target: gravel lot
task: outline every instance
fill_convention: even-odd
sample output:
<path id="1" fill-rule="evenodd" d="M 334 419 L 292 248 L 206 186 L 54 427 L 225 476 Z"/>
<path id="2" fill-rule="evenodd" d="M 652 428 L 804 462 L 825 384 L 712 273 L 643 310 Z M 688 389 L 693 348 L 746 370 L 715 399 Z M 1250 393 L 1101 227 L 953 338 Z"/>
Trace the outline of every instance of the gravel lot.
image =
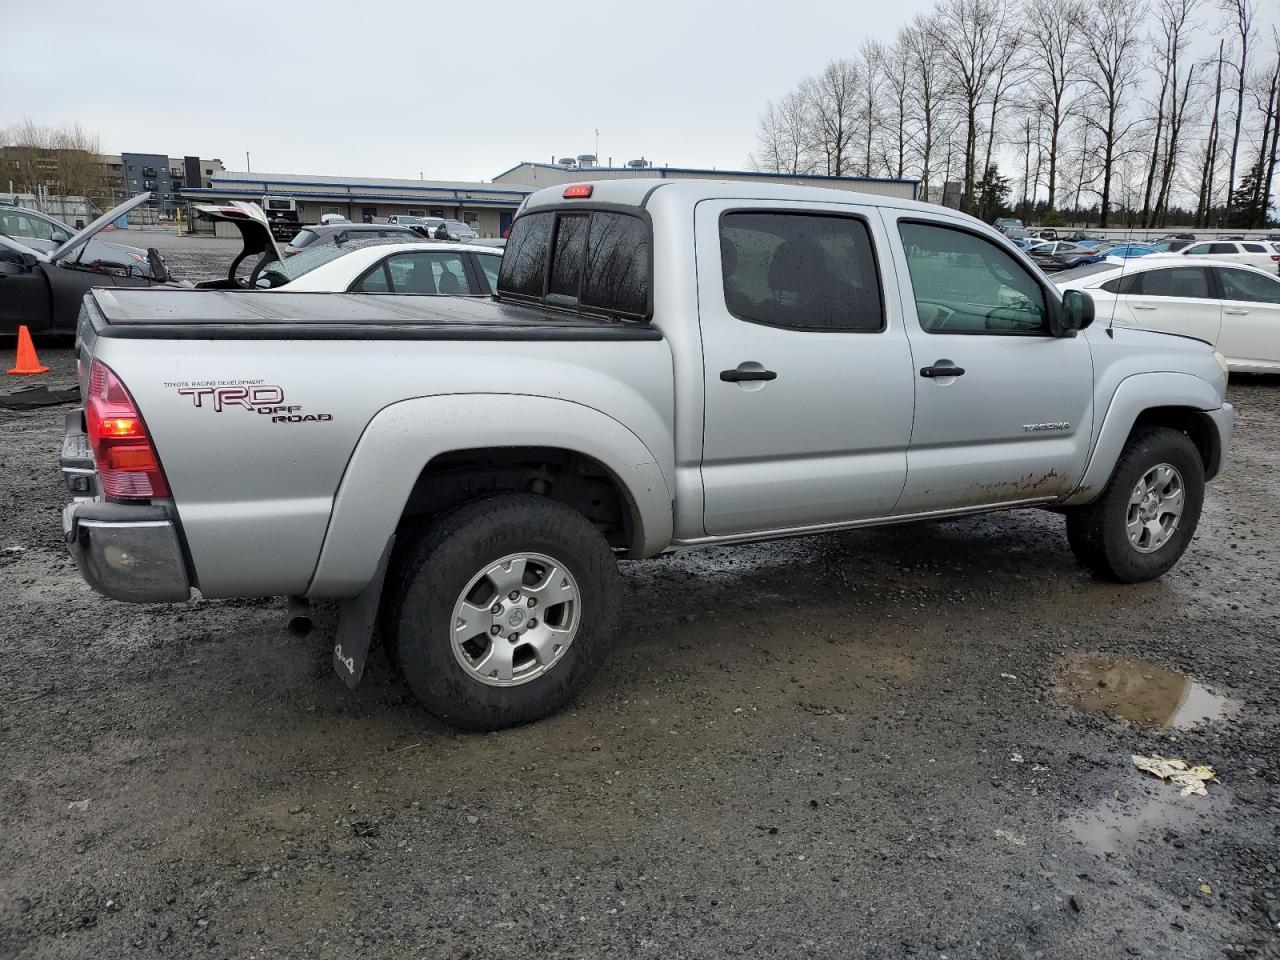
<path id="1" fill-rule="evenodd" d="M 282 600 L 129 607 L 96 596 L 81 582 L 61 542 L 57 449 L 65 407 L 0 415 L 0 957 L 526 958 L 531 957 L 1058 958 L 1280 956 L 1280 378 L 1240 378 L 1230 388 L 1239 417 L 1229 470 L 1211 486 L 1199 534 L 1181 565 L 1159 582 L 1125 587 L 1097 582 L 1072 561 L 1059 517 L 1038 511 L 688 553 L 625 566 L 625 624 L 612 659 L 575 708 L 531 727 L 489 735 L 460 734 L 425 715 L 376 650 L 364 685 L 352 694 L 331 673 L 325 640 L 286 635 Z M 1135 770 L 1131 754 L 1158 754 L 1211 764 L 1221 780 L 1198 798 Z M 236 245 L 158 235 L 174 270 L 195 277 Z M 50 375 L 6 379 L 0 390 L 70 381 L 75 362 L 65 342 L 39 344 Z"/>

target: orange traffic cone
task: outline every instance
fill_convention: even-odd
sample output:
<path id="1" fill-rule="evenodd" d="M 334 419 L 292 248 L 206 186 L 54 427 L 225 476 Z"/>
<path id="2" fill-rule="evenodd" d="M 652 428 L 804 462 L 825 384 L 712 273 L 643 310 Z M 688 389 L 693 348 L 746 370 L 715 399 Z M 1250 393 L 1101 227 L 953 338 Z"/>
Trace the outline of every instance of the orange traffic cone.
<path id="1" fill-rule="evenodd" d="M 8 370 L 8 374 L 40 374 L 48 371 L 49 367 L 41 365 L 29 331 L 26 325 L 20 325 L 18 333 L 16 366 Z"/>

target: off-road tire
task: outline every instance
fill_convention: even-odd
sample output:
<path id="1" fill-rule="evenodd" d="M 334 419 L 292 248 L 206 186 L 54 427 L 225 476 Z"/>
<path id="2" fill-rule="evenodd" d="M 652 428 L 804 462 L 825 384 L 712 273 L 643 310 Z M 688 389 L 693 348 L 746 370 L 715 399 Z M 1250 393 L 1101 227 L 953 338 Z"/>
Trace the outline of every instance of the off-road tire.
<path id="1" fill-rule="evenodd" d="M 1203 504 L 1205 482 L 1203 461 L 1196 446 L 1186 434 L 1168 427 L 1152 427 L 1136 430 L 1125 445 L 1107 488 L 1095 502 L 1065 511 L 1068 542 L 1076 558 L 1100 577 L 1124 583 L 1140 582 L 1158 578 L 1174 566 L 1185 551 L 1194 535 Z M 1153 467 L 1163 462 L 1175 467 L 1181 475 L 1184 489 L 1184 506 L 1176 529 L 1164 545 L 1150 553 L 1141 553 L 1130 541 L 1126 528 L 1130 496 L 1139 480 Z"/>
<path id="2" fill-rule="evenodd" d="M 617 563 L 603 535 L 581 513 L 545 497 L 522 494 L 504 494 L 466 504 L 427 527 L 409 531 L 391 581 L 394 586 L 387 611 L 388 643 L 411 691 L 430 712 L 450 724 L 470 730 L 492 731 L 535 721 L 561 709 L 589 683 L 605 659 L 611 643 L 621 584 Z M 454 605 L 473 576 L 505 556 L 525 551 L 548 555 L 562 562 L 578 585 L 581 606 L 576 634 L 562 655 L 541 675 L 515 686 L 488 686 L 466 671 L 455 656 L 450 637 Z"/>

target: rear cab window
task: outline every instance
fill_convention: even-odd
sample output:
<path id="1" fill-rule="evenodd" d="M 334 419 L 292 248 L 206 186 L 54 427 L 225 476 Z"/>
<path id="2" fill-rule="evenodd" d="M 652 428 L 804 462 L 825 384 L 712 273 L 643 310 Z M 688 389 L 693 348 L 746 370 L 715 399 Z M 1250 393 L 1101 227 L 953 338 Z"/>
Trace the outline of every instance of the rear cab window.
<path id="1" fill-rule="evenodd" d="M 651 282 L 650 229 L 647 220 L 633 213 L 575 207 L 571 210 L 531 212 L 516 219 L 502 257 L 496 285 L 499 298 L 529 302 L 533 301 L 621 319 L 646 320 L 651 316 Z"/>

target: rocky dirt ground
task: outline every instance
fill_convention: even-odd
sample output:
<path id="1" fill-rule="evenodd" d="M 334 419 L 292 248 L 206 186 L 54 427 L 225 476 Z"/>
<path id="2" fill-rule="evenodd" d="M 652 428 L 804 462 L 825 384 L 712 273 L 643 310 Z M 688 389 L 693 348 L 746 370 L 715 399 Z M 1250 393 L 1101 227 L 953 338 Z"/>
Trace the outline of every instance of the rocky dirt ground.
<path id="1" fill-rule="evenodd" d="M 1072 561 L 1058 516 L 1029 512 L 682 554 L 625 566 L 625 621 L 613 659 L 573 709 L 526 728 L 486 736 L 457 733 L 420 710 L 379 652 L 355 694 L 333 677 L 324 639 L 288 637 L 280 600 L 130 607 L 97 597 L 81 582 L 61 542 L 57 453 L 64 407 L 0 417 L 0 957 L 526 958 L 531 957 L 1063 958 L 1280 956 L 1280 378 L 1235 378 L 1238 432 L 1227 473 L 1211 487 L 1200 532 L 1180 566 L 1159 582 L 1125 587 L 1097 582 Z M 1134 768 L 1131 754 L 1160 754 L 1212 765 L 1220 780 L 1192 798 Z M 65 343 L 40 344 L 51 374 L 2 384 L 68 383 L 75 363 Z M 192 244 L 187 270 L 213 254 Z M 180 270 L 185 246 L 165 252 Z"/>

